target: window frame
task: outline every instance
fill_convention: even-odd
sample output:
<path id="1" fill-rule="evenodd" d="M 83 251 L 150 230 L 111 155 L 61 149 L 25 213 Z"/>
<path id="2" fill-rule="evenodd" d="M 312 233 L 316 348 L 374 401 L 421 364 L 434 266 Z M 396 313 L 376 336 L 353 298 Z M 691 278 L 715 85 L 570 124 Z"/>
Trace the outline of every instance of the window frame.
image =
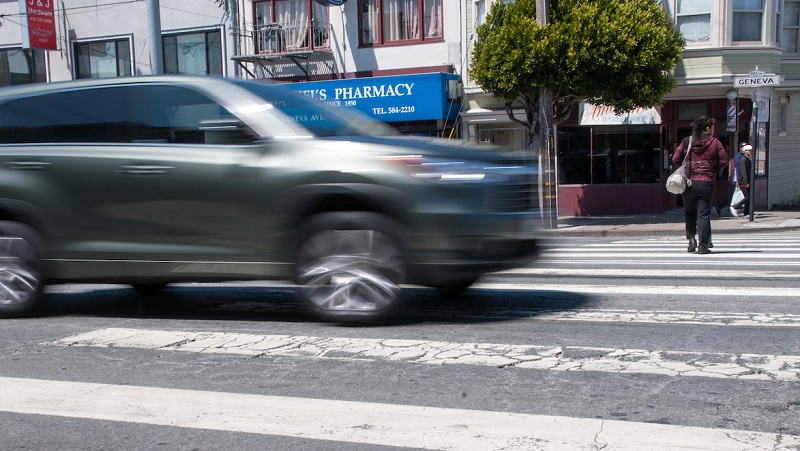
<path id="1" fill-rule="evenodd" d="M 41 49 L 24 49 L 20 47 L 13 47 L 11 48 L 0 48 L 0 55 L 0 62 L 6 66 L 0 69 L 0 86 L 9 86 L 33 83 L 47 82 L 47 60 L 45 50 Z M 20 52 L 30 54 L 30 59 L 26 58 L 28 63 L 27 81 L 14 83 L 12 79 L 12 75 L 9 64 L 9 58 L 12 53 L 16 54 Z"/>
<path id="2" fill-rule="evenodd" d="M 681 13 L 682 0 L 674 0 L 674 10 L 675 12 L 674 17 L 676 29 L 680 32 L 681 20 L 682 18 L 693 17 L 703 17 L 707 16 L 708 29 L 709 31 L 708 39 L 703 40 L 691 41 L 687 39 L 686 42 L 687 46 L 697 45 L 702 46 L 711 45 L 713 40 L 714 28 L 714 23 L 712 20 L 714 13 L 714 0 L 709 0 L 708 10 L 699 12 L 695 11 Z"/>
<path id="3" fill-rule="evenodd" d="M 358 22 L 358 31 L 359 47 L 364 48 L 437 42 L 444 42 L 444 13 L 443 0 L 416 0 L 418 13 L 417 16 L 417 26 L 420 31 L 418 38 L 406 39 L 389 40 L 385 38 L 384 25 L 384 4 L 392 0 L 372 0 L 376 5 L 377 16 L 376 25 L 377 23 L 376 40 L 373 42 L 365 42 L 364 37 L 365 27 L 363 10 L 366 0 L 358 0 L 357 6 Z M 427 1 L 431 1 L 439 11 L 440 24 L 439 26 L 440 30 L 438 36 L 427 37 L 425 32 L 426 24 L 426 18 L 428 11 L 425 9 Z"/>
<path id="4" fill-rule="evenodd" d="M 227 72 L 227 68 L 224 57 L 225 52 L 224 35 L 221 28 L 216 27 L 212 28 L 207 28 L 184 30 L 162 33 L 162 55 L 164 71 L 165 74 L 206 75 L 216 75 L 225 76 Z M 182 36 L 191 36 L 194 35 L 202 35 L 205 48 L 205 73 L 186 72 L 182 72 L 179 64 L 180 60 L 177 56 L 178 38 Z M 170 39 L 175 39 L 175 51 L 176 55 L 175 62 L 178 71 L 170 71 L 171 67 L 168 69 L 168 48 Z M 209 37 L 215 33 L 218 37 L 219 49 L 213 49 L 210 45 L 211 41 Z M 211 60 L 215 60 L 220 69 L 219 72 L 211 72 L 213 61 Z M 216 50 L 217 54 L 213 54 Z"/>
<path id="5" fill-rule="evenodd" d="M 780 13 L 781 20 L 779 26 L 780 39 L 779 46 L 787 54 L 796 55 L 800 54 L 800 0 L 781 0 L 780 3 L 781 8 Z M 796 15 L 795 20 L 796 24 L 792 25 L 786 25 L 789 12 L 786 7 L 787 2 L 797 5 L 797 9 L 794 11 Z M 792 50 L 787 49 L 786 29 L 793 30 L 794 35 L 793 48 Z"/>
<path id="6" fill-rule="evenodd" d="M 737 9 L 736 4 L 737 0 L 732 0 L 730 7 L 730 30 L 731 45 L 744 45 L 763 44 L 765 37 L 765 31 L 767 27 L 765 26 L 766 8 L 766 0 L 757 0 L 761 2 L 761 9 L 753 9 L 741 8 Z M 759 28 L 759 38 L 754 40 L 752 39 L 737 39 L 737 33 L 736 20 L 737 14 L 754 14 L 756 13 L 760 14 Z"/>
<path id="7" fill-rule="evenodd" d="M 294 50 L 314 49 L 320 47 L 325 47 L 324 43 L 330 39 L 330 21 L 329 8 L 313 0 L 304 0 L 307 19 L 308 30 L 302 34 L 294 35 L 295 39 L 307 45 L 287 45 L 285 35 L 289 32 L 279 26 L 265 30 L 260 29 L 271 24 L 282 24 L 277 18 L 279 14 L 276 8 L 277 2 L 287 0 L 253 0 L 251 4 L 253 35 L 253 47 L 256 53 L 283 53 Z M 258 8 L 264 4 L 269 4 L 269 12 L 270 22 L 259 23 Z M 324 17 L 317 17 L 320 11 L 324 11 Z M 304 35 L 308 38 L 307 42 L 300 38 Z"/>
<path id="8" fill-rule="evenodd" d="M 77 40 L 72 43 L 74 75 L 75 79 L 114 78 L 112 77 L 94 76 L 91 70 L 91 55 L 90 46 L 103 43 L 114 43 L 115 55 L 114 54 L 115 63 L 116 77 L 129 76 L 134 73 L 134 56 L 131 36 L 125 36 L 121 37 L 112 37 L 101 39 L 97 39 Z M 90 71 L 88 75 L 82 74 L 79 47 L 86 47 Z M 119 52 L 122 48 L 126 49 L 128 53 L 128 60 L 120 59 Z M 124 66 L 128 72 L 119 72 Z"/>

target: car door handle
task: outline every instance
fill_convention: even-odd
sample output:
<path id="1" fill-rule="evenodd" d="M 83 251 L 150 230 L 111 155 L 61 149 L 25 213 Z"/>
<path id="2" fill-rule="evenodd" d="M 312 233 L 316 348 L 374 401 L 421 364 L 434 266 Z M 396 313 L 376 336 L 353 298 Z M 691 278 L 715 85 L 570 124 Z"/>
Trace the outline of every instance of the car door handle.
<path id="1" fill-rule="evenodd" d="M 17 170 L 34 171 L 43 170 L 47 168 L 51 163 L 40 161 L 12 161 L 5 164 L 11 169 Z"/>
<path id="2" fill-rule="evenodd" d="M 153 165 L 141 164 L 143 165 L 128 165 L 122 166 L 116 171 L 119 173 L 125 173 L 131 175 L 164 175 L 174 170 L 175 168 L 171 166 Z"/>

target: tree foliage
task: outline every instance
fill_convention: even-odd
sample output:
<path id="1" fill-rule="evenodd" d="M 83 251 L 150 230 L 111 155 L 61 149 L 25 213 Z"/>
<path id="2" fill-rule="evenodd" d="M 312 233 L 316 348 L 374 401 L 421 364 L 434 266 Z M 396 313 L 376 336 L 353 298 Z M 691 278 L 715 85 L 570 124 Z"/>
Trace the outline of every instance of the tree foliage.
<path id="1" fill-rule="evenodd" d="M 675 86 L 672 70 L 679 60 L 684 42 L 668 15 L 655 0 L 551 0 L 549 23 L 541 28 L 536 19 L 536 0 L 517 0 L 513 3 L 495 2 L 485 24 L 477 29 L 478 39 L 472 52 L 474 80 L 485 90 L 506 101 L 506 109 L 511 119 L 527 126 L 531 142 L 538 133 L 540 88 L 549 88 L 554 95 L 554 123 L 562 122 L 580 101 L 612 106 L 619 112 L 658 105 Z M 523 108 L 526 116 L 524 120 L 513 116 L 514 107 Z"/>

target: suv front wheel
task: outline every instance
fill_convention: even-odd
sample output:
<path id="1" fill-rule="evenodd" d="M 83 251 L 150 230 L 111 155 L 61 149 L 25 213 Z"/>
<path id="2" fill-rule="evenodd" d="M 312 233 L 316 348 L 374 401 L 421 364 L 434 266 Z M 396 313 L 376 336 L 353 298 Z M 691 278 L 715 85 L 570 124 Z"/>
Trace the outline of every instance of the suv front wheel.
<path id="1" fill-rule="evenodd" d="M 6 221 L 0 221 L 0 317 L 7 317 L 20 316 L 32 313 L 40 298 L 44 283 L 39 258 L 40 241 L 37 233 L 28 227 L 18 223 Z"/>
<path id="2" fill-rule="evenodd" d="M 329 320 L 350 321 L 374 320 L 386 314 L 395 306 L 401 295 L 400 284 L 404 282 L 406 261 L 402 249 L 400 227 L 393 221 L 380 214 L 361 212 L 320 213 L 303 223 L 298 230 L 298 244 L 296 250 L 296 280 L 301 286 L 302 297 L 316 313 Z"/>

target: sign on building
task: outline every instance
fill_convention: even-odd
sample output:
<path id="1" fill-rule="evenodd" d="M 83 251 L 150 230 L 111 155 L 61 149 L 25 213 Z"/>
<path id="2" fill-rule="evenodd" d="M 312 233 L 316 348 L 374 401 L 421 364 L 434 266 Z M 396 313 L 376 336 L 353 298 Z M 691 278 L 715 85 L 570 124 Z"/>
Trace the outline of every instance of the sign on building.
<path id="1" fill-rule="evenodd" d="M 57 50 L 58 46 L 55 21 L 53 0 L 19 0 L 22 30 L 22 36 L 23 48 L 35 48 L 49 50 Z"/>
<path id="2" fill-rule="evenodd" d="M 580 108 L 579 125 L 640 125 L 661 124 L 660 108 L 638 108 L 626 113 L 618 114 L 613 107 L 585 103 L 581 103 Z"/>

